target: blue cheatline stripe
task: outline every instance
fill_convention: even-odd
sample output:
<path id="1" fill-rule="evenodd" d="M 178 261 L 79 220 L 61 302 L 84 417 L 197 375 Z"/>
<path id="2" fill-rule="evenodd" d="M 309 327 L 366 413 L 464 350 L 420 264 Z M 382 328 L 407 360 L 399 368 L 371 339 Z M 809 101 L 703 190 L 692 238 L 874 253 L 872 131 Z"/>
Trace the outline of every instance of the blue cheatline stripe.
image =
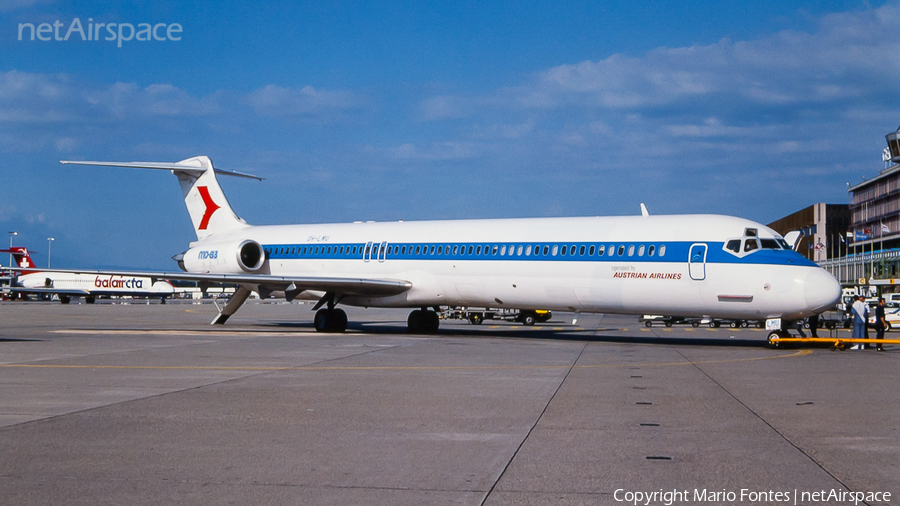
<path id="1" fill-rule="evenodd" d="M 686 263 L 692 242 L 591 243 L 583 242 L 509 242 L 498 243 L 388 243 L 383 254 L 381 243 L 368 245 L 364 243 L 311 244 L 272 244 L 264 246 L 268 258 L 274 260 L 300 259 L 359 260 L 365 257 L 375 261 L 382 258 L 386 260 L 520 261 L 589 262 L 631 262 L 636 263 L 651 262 Z M 759 249 L 741 258 L 723 249 L 723 242 L 708 242 L 707 246 L 706 263 L 816 266 L 816 264 L 789 250 Z"/>

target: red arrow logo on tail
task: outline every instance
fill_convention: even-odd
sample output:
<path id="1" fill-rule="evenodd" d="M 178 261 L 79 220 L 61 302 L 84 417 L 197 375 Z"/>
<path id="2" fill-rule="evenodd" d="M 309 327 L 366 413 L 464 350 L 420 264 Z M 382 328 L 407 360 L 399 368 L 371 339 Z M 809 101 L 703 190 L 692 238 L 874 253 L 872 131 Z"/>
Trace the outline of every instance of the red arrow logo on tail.
<path id="1" fill-rule="evenodd" d="M 207 228 L 209 220 L 216 210 L 221 208 L 212 199 L 209 194 L 208 188 L 206 185 L 197 187 L 206 208 L 206 209 L 198 229 L 203 231 Z"/>

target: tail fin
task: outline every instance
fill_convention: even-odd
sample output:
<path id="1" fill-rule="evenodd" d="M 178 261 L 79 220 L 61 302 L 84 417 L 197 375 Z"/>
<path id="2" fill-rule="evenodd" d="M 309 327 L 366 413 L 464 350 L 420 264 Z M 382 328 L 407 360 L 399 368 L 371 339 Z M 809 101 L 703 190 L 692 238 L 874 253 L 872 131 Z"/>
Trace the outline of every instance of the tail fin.
<path id="1" fill-rule="evenodd" d="M 196 171 L 173 170 L 181 186 L 189 213 L 198 239 L 202 239 L 215 233 L 237 229 L 248 226 L 246 222 L 234 213 L 217 180 L 211 160 L 205 156 L 199 156 L 180 161 L 176 164 L 183 166 L 194 166 L 204 169 L 199 175 Z"/>
<path id="2" fill-rule="evenodd" d="M 0 253 L 11 253 L 16 266 L 24 269 L 36 267 L 28 252 L 27 248 L 23 247 L 13 247 L 9 249 L 0 249 Z M 31 270 L 19 271 L 19 275 L 31 274 L 39 271 Z"/>
<path id="3" fill-rule="evenodd" d="M 203 239 L 213 234 L 238 229 L 249 225 L 234 213 L 216 178 L 216 173 L 262 180 L 263 179 L 252 175 L 214 169 L 212 162 L 207 156 L 197 156 L 174 163 L 128 162 L 60 161 L 65 164 L 94 165 L 169 170 L 177 177 L 185 198 L 185 202 L 198 238 Z"/>

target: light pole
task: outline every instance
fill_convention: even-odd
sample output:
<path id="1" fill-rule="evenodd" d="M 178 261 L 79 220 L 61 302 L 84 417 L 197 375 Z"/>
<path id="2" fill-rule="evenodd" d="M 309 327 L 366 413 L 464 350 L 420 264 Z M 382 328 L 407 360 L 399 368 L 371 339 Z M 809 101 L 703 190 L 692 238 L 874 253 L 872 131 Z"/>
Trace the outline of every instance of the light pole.
<path id="1" fill-rule="evenodd" d="M 13 245 L 13 237 L 18 235 L 19 234 L 15 231 L 12 231 L 8 232 L 10 236 L 10 244 L 9 248 L 12 249 Z M 9 264 L 8 264 L 11 268 L 12 264 L 12 255 L 10 251 L 9 258 Z"/>
<path id="2" fill-rule="evenodd" d="M 52 242 L 56 239 L 52 237 L 48 237 L 47 239 L 48 243 L 48 264 L 47 266 L 48 270 L 51 266 L 50 264 L 51 260 L 51 248 Z"/>

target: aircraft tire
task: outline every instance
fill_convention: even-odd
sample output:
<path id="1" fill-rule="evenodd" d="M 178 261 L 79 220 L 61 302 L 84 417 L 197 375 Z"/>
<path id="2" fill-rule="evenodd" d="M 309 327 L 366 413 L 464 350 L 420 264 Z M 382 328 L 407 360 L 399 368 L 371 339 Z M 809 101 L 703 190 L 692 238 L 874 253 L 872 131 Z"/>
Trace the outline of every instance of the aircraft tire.
<path id="1" fill-rule="evenodd" d="M 666 327 L 671 327 L 673 326 L 673 322 L 671 321 L 666 321 L 665 324 Z"/>
<path id="2" fill-rule="evenodd" d="M 530 314 L 527 314 L 522 317 L 522 321 L 523 325 L 528 326 L 533 326 L 535 323 L 535 319 L 534 315 Z"/>
<path id="3" fill-rule="evenodd" d="M 86 304 L 94 304 L 95 302 L 95 298 L 93 297 L 85 297 L 85 299 L 84 299 Z"/>
<path id="4" fill-rule="evenodd" d="M 408 328 L 408 332 L 413 334 L 422 332 L 422 310 L 413 310 L 409 315 L 407 321 Z"/>
<path id="5" fill-rule="evenodd" d="M 696 328 L 699 327 L 700 323 L 698 322 L 693 322 L 691 323 L 692 327 Z"/>
<path id="6" fill-rule="evenodd" d="M 469 315 L 468 319 L 471 324 L 476 325 L 480 325 L 483 321 L 483 316 L 477 313 L 473 313 Z"/>
<path id="7" fill-rule="evenodd" d="M 69 296 L 61 295 L 59 297 L 60 304 L 69 304 L 71 300 Z"/>
<path id="8" fill-rule="evenodd" d="M 415 310 L 410 313 L 407 321 L 409 333 L 426 334 L 433 334 L 437 332 L 439 328 L 440 322 L 439 316 L 435 311 L 425 310 Z"/>
<path id="9" fill-rule="evenodd" d="M 346 312 L 341 309 L 332 309 L 334 327 L 332 330 L 333 332 L 342 333 L 346 331 L 347 326 L 348 322 L 348 318 Z"/>
<path id="10" fill-rule="evenodd" d="M 317 332 L 327 332 L 329 327 L 328 323 L 327 309 L 321 309 L 316 312 L 314 319 L 314 326 Z"/>
<path id="11" fill-rule="evenodd" d="M 314 326 L 317 332 L 343 333 L 346 329 L 348 320 L 345 312 L 341 309 L 320 309 L 316 314 L 314 318 Z"/>
<path id="12" fill-rule="evenodd" d="M 730 327 L 733 328 L 738 328 L 739 324 L 738 322 L 734 321 L 730 323 Z"/>
<path id="13" fill-rule="evenodd" d="M 653 324 L 651 323 L 653 322 L 648 320 L 644 322 L 645 326 L 646 327 L 651 328 Z"/>
<path id="14" fill-rule="evenodd" d="M 438 314 L 434 311 L 425 311 L 422 315 L 422 329 L 424 333 L 429 334 L 433 334 L 437 332 L 439 328 L 440 324 L 440 320 Z"/>

